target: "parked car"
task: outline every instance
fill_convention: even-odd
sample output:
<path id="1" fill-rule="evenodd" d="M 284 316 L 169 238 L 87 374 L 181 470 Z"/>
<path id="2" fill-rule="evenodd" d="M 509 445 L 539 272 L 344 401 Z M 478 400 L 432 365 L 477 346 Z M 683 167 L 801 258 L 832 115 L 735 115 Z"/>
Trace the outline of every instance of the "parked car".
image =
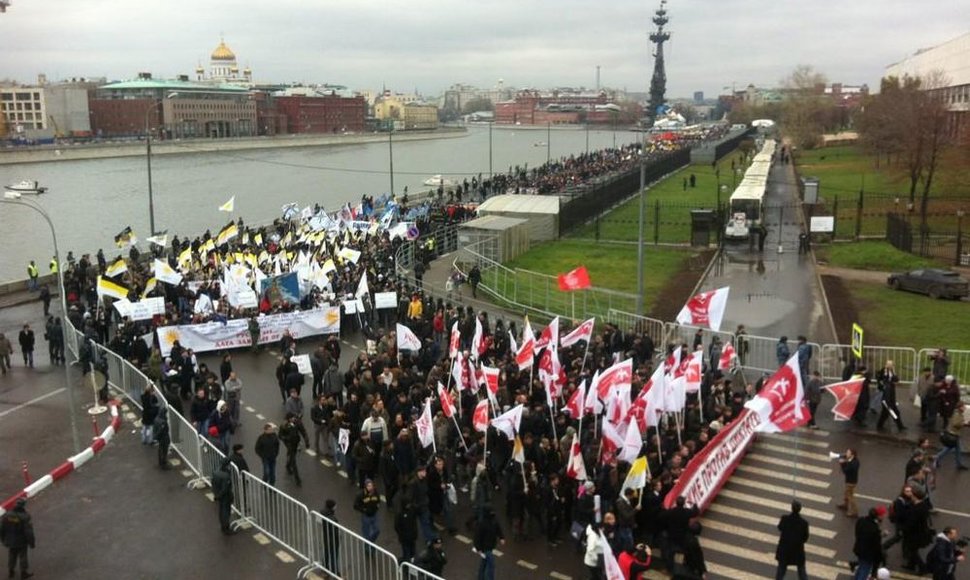
<path id="1" fill-rule="evenodd" d="M 950 298 L 959 299 L 970 295 L 970 284 L 956 272 L 948 270 L 927 268 L 901 273 L 893 273 L 886 279 L 890 287 L 896 290 L 905 290 L 925 294 L 933 298 Z"/>

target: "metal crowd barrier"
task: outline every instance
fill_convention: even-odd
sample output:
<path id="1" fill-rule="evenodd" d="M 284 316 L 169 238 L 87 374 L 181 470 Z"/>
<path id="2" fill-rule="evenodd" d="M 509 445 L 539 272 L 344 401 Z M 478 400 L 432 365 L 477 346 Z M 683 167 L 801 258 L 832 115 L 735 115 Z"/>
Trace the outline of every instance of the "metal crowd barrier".
<path id="1" fill-rule="evenodd" d="M 306 505 L 263 481 L 249 472 L 241 473 L 241 487 L 244 491 L 245 500 L 241 502 L 244 509 L 242 520 L 247 522 L 283 546 L 304 561 L 305 565 L 310 563 L 310 513 Z"/>
<path id="2" fill-rule="evenodd" d="M 970 385 L 970 351 L 966 350 L 953 350 L 947 349 L 947 357 L 949 361 L 948 373 L 952 375 L 957 379 L 957 383 L 963 387 Z M 939 351 L 935 349 L 921 349 L 917 355 L 917 367 L 916 371 L 918 376 L 920 368 L 927 367 L 932 368 L 934 360 L 930 358 Z"/>
<path id="3" fill-rule="evenodd" d="M 767 372 L 771 373 L 778 369 L 777 348 L 778 338 L 750 335 L 742 335 L 743 347 L 741 345 L 736 334 L 733 342 L 739 357 L 740 366 L 761 372 Z M 817 343 L 808 342 L 812 353 L 809 369 L 804 369 L 805 374 L 821 368 L 821 346 Z M 793 355 L 797 347 L 797 340 L 793 337 L 789 337 L 789 349 Z"/>
<path id="4" fill-rule="evenodd" d="M 401 580 L 445 580 L 445 579 L 422 569 L 409 562 L 405 562 L 401 568 Z"/>
<path id="5" fill-rule="evenodd" d="M 345 527 L 314 510 L 310 513 L 311 551 L 311 561 L 300 573 L 304 575 L 315 569 L 322 570 L 335 579 L 400 580 L 401 570 L 396 556 Z M 386 535 L 391 530 L 382 530 Z"/>
<path id="6" fill-rule="evenodd" d="M 665 331 L 665 346 L 673 344 L 681 344 L 685 343 L 689 346 L 693 344 L 694 338 L 697 331 L 701 329 L 703 340 L 703 344 L 706 351 L 714 336 L 718 336 L 721 340 L 722 345 L 734 341 L 734 336 L 731 332 L 715 331 L 698 327 L 673 323 L 666 323 L 664 327 Z"/>
<path id="7" fill-rule="evenodd" d="M 616 325 L 624 332 L 632 331 L 638 334 L 645 333 L 653 340 L 655 349 L 660 352 L 665 352 L 665 343 L 664 322 L 659 320 L 611 308 L 608 312 L 606 320 Z"/>
<path id="8" fill-rule="evenodd" d="M 864 346 L 862 361 L 874 375 L 885 366 L 886 361 L 892 360 L 901 383 L 914 383 L 918 375 L 917 356 L 915 349 L 903 347 Z M 837 381 L 842 379 L 842 371 L 847 361 L 852 359 L 851 345 L 827 344 L 823 345 L 820 359 L 822 364 L 821 371 L 823 379 Z"/>

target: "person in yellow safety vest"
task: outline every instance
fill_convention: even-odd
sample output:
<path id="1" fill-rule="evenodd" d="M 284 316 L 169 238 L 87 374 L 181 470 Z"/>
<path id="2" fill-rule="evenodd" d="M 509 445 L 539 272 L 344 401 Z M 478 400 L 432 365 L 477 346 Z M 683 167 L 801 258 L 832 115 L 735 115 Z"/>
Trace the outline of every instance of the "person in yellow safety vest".
<path id="1" fill-rule="evenodd" d="M 38 288 L 38 282 L 39 272 L 34 260 L 31 260 L 27 266 L 28 282 L 28 291 L 36 291 Z"/>
<path id="2" fill-rule="evenodd" d="M 51 274 L 55 274 L 55 276 L 58 272 L 58 262 L 56 256 L 54 256 L 51 260 L 49 266 Z"/>

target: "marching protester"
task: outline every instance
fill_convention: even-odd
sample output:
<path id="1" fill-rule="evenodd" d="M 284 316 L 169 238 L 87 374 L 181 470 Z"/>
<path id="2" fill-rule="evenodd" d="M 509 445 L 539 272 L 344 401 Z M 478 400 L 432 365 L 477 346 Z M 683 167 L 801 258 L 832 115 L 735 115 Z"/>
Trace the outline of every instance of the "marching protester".
<path id="1" fill-rule="evenodd" d="M 0 518 L 0 540 L 3 546 L 8 548 L 8 576 L 13 579 L 18 560 L 22 580 L 34 576 L 29 570 L 28 550 L 35 548 L 35 536 L 31 516 L 26 510 L 27 499 L 21 497 L 16 500 L 14 507 Z"/>

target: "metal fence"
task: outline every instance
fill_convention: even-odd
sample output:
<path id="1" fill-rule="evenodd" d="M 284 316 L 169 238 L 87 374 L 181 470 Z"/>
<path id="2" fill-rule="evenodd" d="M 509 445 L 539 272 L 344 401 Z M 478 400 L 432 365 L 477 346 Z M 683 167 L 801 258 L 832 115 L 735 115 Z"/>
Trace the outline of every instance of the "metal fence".
<path id="1" fill-rule="evenodd" d="M 780 365 L 777 356 L 777 346 L 779 342 L 779 338 L 743 334 L 739 337 L 735 335 L 734 344 L 740 366 L 759 372 L 773 372 L 778 369 Z M 811 348 L 812 355 L 809 369 L 803 371 L 807 373 L 821 368 L 821 345 L 810 342 L 808 344 Z M 792 354 L 797 347 L 797 343 L 789 340 L 789 347 Z"/>
<path id="2" fill-rule="evenodd" d="M 957 379 L 957 383 L 963 386 L 970 385 L 970 350 L 951 350 L 947 349 L 947 358 L 949 362 L 947 372 L 952 375 Z M 926 367 L 932 368 L 934 360 L 930 357 L 935 357 L 938 353 L 940 349 L 921 349 L 917 355 L 916 363 L 918 368 L 916 372 L 919 373 L 919 369 Z"/>
<path id="3" fill-rule="evenodd" d="M 399 580 L 402 572 L 396 557 L 388 551 L 320 513 L 314 510 L 310 515 L 311 558 L 305 572 L 316 569 L 324 571 L 331 577 L 338 579 Z"/>
<path id="4" fill-rule="evenodd" d="M 401 580 L 446 580 L 441 577 L 426 571 L 418 567 L 411 563 L 407 562 L 402 565 L 401 572 Z"/>
<path id="5" fill-rule="evenodd" d="M 256 477 L 250 472 L 241 473 L 241 495 L 245 496 L 243 519 L 300 558 L 307 565 L 310 561 L 310 512 L 306 505 Z"/>
<path id="6" fill-rule="evenodd" d="M 664 322 L 659 320 L 611 308 L 607 313 L 606 320 L 614 324 L 624 332 L 632 332 L 638 334 L 646 333 L 654 343 L 655 348 L 663 352 L 665 343 Z"/>
<path id="7" fill-rule="evenodd" d="M 918 373 L 916 349 L 904 347 L 864 346 L 862 360 L 866 367 L 874 373 L 883 368 L 888 360 L 893 362 L 901 383 L 914 383 Z M 826 380 L 842 380 L 842 369 L 852 357 L 851 345 L 827 344 L 822 346 L 820 359 L 822 377 Z"/>

